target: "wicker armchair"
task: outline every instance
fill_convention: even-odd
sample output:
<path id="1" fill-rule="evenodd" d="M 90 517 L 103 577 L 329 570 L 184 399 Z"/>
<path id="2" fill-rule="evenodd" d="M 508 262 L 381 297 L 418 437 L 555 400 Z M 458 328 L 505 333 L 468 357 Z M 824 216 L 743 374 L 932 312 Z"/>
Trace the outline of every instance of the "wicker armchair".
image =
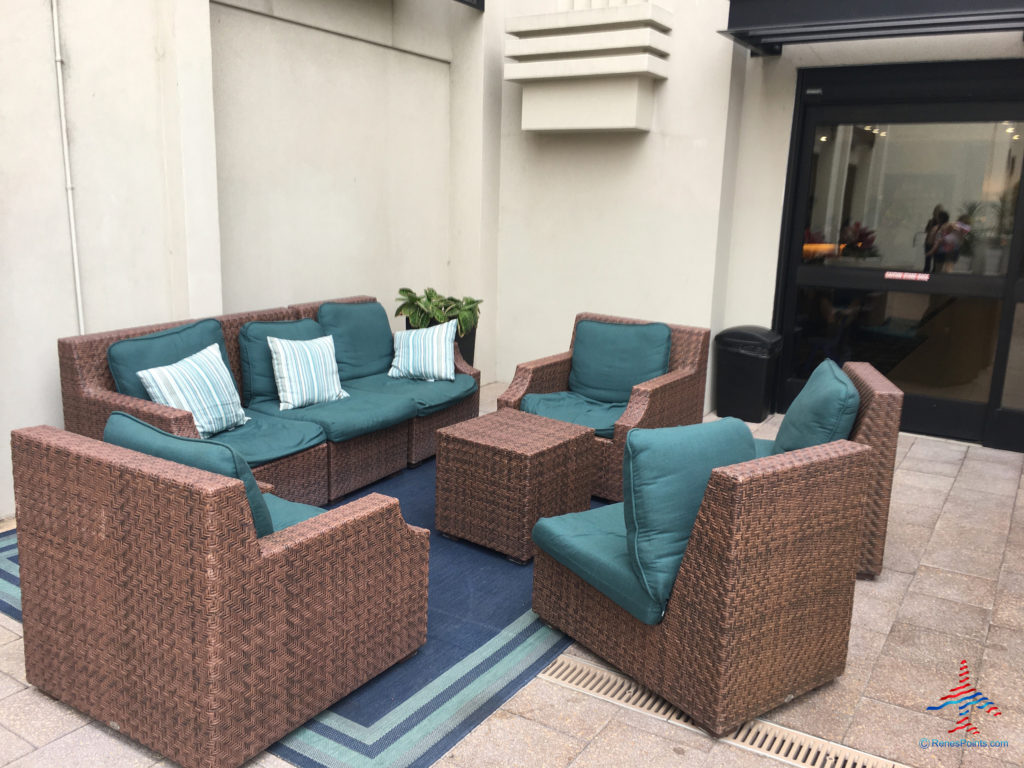
<path id="1" fill-rule="evenodd" d="M 630 429 L 676 426 L 698 423 L 703 420 L 709 337 L 709 329 L 671 325 L 671 347 L 668 373 L 634 386 L 626 410 L 615 424 L 613 439 L 595 437 L 595 484 L 592 495 L 615 501 L 622 500 L 622 466 L 626 435 Z M 498 399 L 498 408 L 519 408 L 524 395 L 534 393 L 549 393 L 567 390 L 577 325 L 586 320 L 608 323 L 641 324 L 649 321 L 586 313 L 576 315 L 570 351 L 530 362 L 519 364 L 511 384 Z"/>
<path id="2" fill-rule="evenodd" d="M 895 458 L 902 411 L 903 392 L 867 362 L 848 362 L 842 367 L 860 393 L 860 405 L 850 440 L 872 447 L 872 479 L 861 520 L 861 556 L 857 577 L 871 579 L 881 573 L 895 462 Z"/>
<path id="3" fill-rule="evenodd" d="M 746 721 L 841 675 L 845 665 L 859 551 L 858 538 L 861 513 L 873 481 L 872 449 L 849 441 L 836 442 L 714 469 L 662 621 L 654 626 L 644 624 L 543 551 L 536 554 L 532 606 L 542 618 L 680 708 L 711 733 L 720 737 Z"/>
<path id="4" fill-rule="evenodd" d="M 429 533 L 404 523 L 396 500 L 373 494 L 257 540 L 242 482 L 148 456 L 51 427 L 35 427 L 11 433 L 28 682 L 188 768 L 236 767 L 386 668 L 414 652 L 426 640 Z"/>

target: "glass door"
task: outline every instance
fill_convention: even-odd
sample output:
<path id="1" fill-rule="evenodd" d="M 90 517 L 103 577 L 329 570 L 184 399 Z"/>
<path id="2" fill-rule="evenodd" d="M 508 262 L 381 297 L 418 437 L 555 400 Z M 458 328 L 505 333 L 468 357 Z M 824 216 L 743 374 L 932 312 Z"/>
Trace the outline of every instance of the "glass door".
<path id="1" fill-rule="evenodd" d="M 1021 166 L 1024 159 L 1024 104 L 991 104 L 953 110 L 947 104 L 808 106 L 802 125 L 796 178 L 791 178 L 791 226 L 784 254 L 781 325 L 785 340 L 779 396 L 780 405 L 787 406 L 815 366 L 826 356 L 841 364 L 850 360 L 869 361 L 906 393 L 903 428 L 917 432 L 1008 445 L 1009 423 L 1024 415 L 1024 296 L 1013 295 L 1020 262 L 1019 222 Z M 1009 442 L 1024 451 L 1024 431 Z"/>

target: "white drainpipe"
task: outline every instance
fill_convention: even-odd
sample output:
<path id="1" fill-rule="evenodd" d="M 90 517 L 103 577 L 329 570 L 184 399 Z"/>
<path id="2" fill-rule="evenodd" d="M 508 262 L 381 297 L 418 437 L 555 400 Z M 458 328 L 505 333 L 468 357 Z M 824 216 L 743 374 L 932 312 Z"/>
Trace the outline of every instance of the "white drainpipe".
<path id="1" fill-rule="evenodd" d="M 70 159 L 64 88 L 63 65 L 59 28 L 58 0 L 51 0 L 52 23 L 54 38 L 55 69 L 61 133 L 69 229 L 78 327 L 78 334 L 85 334 L 85 328 L 81 284 L 81 278 L 76 230 L 74 198 Z"/>

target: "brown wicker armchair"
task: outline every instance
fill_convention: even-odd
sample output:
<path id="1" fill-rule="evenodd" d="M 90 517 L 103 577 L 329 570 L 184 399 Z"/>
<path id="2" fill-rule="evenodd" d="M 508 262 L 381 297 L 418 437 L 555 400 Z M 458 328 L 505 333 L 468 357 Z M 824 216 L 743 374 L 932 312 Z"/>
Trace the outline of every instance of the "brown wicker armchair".
<path id="1" fill-rule="evenodd" d="M 860 407 L 849 439 L 872 447 L 872 478 L 861 520 L 861 554 L 858 577 L 872 579 L 881 572 L 882 567 L 899 429 L 902 414 L 903 392 L 867 362 L 848 362 L 842 367 L 860 393 Z"/>
<path id="2" fill-rule="evenodd" d="M 595 437 L 595 484 L 592 495 L 617 501 L 622 499 L 622 465 L 626 434 L 631 429 L 675 426 L 699 423 L 703 420 L 709 337 L 709 329 L 671 325 L 671 347 L 668 373 L 634 386 L 626 410 L 615 424 L 613 439 Z M 586 320 L 608 323 L 641 324 L 649 321 L 586 313 L 576 315 L 570 351 L 518 365 L 513 381 L 498 399 L 498 408 L 519 408 L 525 394 L 557 392 L 567 390 L 577 325 Z"/>
<path id="3" fill-rule="evenodd" d="M 536 554 L 532 607 L 542 618 L 689 714 L 701 727 L 718 736 L 771 709 L 842 674 L 846 658 L 859 549 L 857 545 L 861 513 L 872 484 L 872 449 L 849 441 L 836 442 L 720 468 L 713 471 L 662 622 L 654 626 L 643 623 L 544 552 Z"/>
<path id="4" fill-rule="evenodd" d="M 12 449 L 22 593 L 27 680 L 44 691 L 188 768 L 236 767 L 386 668 L 414 652 L 426 640 L 429 533 L 404 523 L 396 500 L 375 493 L 263 538 L 256 537 L 242 482 L 44 426 L 12 432 Z"/>

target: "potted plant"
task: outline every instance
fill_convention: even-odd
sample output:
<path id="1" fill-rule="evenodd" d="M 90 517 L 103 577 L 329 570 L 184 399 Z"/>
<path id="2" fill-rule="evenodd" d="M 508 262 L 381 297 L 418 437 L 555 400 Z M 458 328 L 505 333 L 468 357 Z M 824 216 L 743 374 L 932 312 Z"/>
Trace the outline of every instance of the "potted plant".
<path id="1" fill-rule="evenodd" d="M 422 295 L 408 288 L 400 288 L 397 300 L 399 305 L 395 313 L 395 317 L 404 316 L 407 329 L 423 328 L 444 323 L 454 319 L 458 321 L 457 343 L 462 357 L 472 366 L 474 357 L 476 329 L 479 321 L 481 299 L 466 297 L 461 299 L 451 296 L 443 296 L 434 289 L 427 287 Z"/>

